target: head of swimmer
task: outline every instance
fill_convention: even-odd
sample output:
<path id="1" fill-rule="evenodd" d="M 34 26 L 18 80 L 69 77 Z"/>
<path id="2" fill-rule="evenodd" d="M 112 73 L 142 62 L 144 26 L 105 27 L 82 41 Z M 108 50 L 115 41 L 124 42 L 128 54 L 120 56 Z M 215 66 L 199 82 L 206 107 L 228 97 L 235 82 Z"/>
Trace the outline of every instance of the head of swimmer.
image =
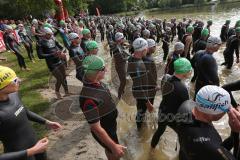
<path id="1" fill-rule="evenodd" d="M 19 89 L 19 79 L 14 73 L 14 76 L 7 73 L 5 75 L 1 74 L 2 75 L 4 75 L 0 77 L 1 82 L 0 95 L 0 99 L 3 96 L 7 96 L 7 95 L 18 91 Z"/>
<path id="2" fill-rule="evenodd" d="M 104 79 L 105 75 L 105 73 L 107 72 L 107 68 L 106 70 L 105 66 L 101 69 L 97 70 L 93 70 L 90 72 L 85 72 L 84 78 L 86 78 L 85 81 L 86 79 L 92 82 L 96 82 L 95 83 L 99 82 Z"/>
<path id="3" fill-rule="evenodd" d="M 204 113 L 200 111 L 195 107 L 192 112 L 196 119 L 207 123 L 211 123 L 211 122 L 220 120 L 225 114 L 226 113 L 222 113 L 214 115 L 210 114 Z"/>

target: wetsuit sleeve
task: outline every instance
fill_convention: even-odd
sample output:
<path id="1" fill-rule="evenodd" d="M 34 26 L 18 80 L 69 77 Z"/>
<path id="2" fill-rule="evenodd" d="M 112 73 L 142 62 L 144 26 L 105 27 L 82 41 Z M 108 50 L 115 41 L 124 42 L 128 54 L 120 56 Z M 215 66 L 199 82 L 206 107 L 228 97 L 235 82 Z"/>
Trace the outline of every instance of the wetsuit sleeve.
<path id="1" fill-rule="evenodd" d="M 231 97 L 231 103 L 233 107 L 237 107 L 238 105 L 231 92 L 234 91 L 240 90 L 240 80 L 238 80 L 238 81 L 223 85 L 222 88 L 223 88 L 228 91 Z"/>
<path id="2" fill-rule="evenodd" d="M 89 99 L 85 100 L 85 101 L 82 107 L 82 110 L 85 116 L 85 117 L 89 124 L 93 124 L 99 122 L 100 120 L 99 112 L 97 106 L 97 105 L 92 99 Z"/>
<path id="3" fill-rule="evenodd" d="M 221 145 L 218 149 L 210 151 L 211 152 L 213 153 L 209 155 L 214 155 L 211 157 L 209 157 L 209 159 L 224 160 L 236 160 L 234 156 L 228 151 L 223 147 Z"/>
<path id="4" fill-rule="evenodd" d="M 5 153 L 1 155 L 0 156 L 0 160 L 12 160 L 23 159 L 27 159 L 27 152 L 25 149 L 24 151 L 20 151 L 16 152 Z"/>
<path id="5" fill-rule="evenodd" d="M 239 58 L 239 40 L 237 38 L 235 44 L 236 42 L 235 47 L 236 45 L 235 49 L 235 53 L 238 60 Z"/>
<path id="6" fill-rule="evenodd" d="M 209 82 L 206 82 L 211 85 L 215 85 L 219 86 L 218 70 L 216 66 L 217 66 L 215 59 L 213 57 L 209 58 L 211 57 L 203 57 L 202 63 L 199 65 L 201 66 L 200 69 L 202 68 L 202 71 L 201 72 L 205 75 L 205 79 Z"/>
<path id="7" fill-rule="evenodd" d="M 46 123 L 46 119 L 37 114 L 26 109 L 28 119 L 31 121 L 36 122 L 41 124 L 45 124 Z"/>

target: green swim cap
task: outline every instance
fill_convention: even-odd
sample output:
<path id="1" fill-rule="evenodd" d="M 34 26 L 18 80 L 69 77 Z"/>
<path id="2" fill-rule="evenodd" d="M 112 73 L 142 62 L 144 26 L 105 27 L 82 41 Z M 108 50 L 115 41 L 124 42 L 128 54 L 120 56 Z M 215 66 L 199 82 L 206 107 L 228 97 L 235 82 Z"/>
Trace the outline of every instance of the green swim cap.
<path id="1" fill-rule="evenodd" d="M 85 73 L 93 73 L 104 68 L 105 67 L 105 63 L 103 59 L 100 57 L 95 55 L 92 55 L 85 57 L 82 64 L 84 68 Z"/>
<path id="2" fill-rule="evenodd" d="M 236 33 L 240 33 L 240 27 L 237 27 L 235 30 Z"/>
<path id="3" fill-rule="evenodd" d="M 52 26 L 52 25 L 48 23 L 45 23 L 43 27 L 50 28 L 51 30 Z"/>
<path id="4" fill-rule="evenodd" d="M 236 27 L 240 27 L 240 21 L 239 19 L 236 23 Z"/>
<path id="5" fill-rule="evenodd" d="M 209 35 L 209 30 L 206 28 L 201 31 L 201 36 L 204 36 L 205 37 Z"/>
<path id="6" fill-rule="evenodd" d="M 186 33 L 192 33 L 194 31 L 194 27 L 190 26 L 188 26 L 186 31 L 188 32 Z"/>
<path id="7" fill-rule="evenodd" d="M 226 24 L 230 24 L 231 22 L 231 20 L 226 20 Z"/>
<path id="8" fill-rule="evenodd" d="M 63 20 L 62 20 L 58 23 L 62 26 L 63 25 L 65 25 L 65 21 Z"/>
<path id="9" fill-rule="evenodd" d="M 208 20 L 207 23 L 207 24 L 211 24 L 210 25 L 214 22 L 212 20 Z"/>
<path id="10" fill-rule="evenodd" d="M 83 29 L 82 32 L 83 36 L 84 35 L 91 33 L 89 29 Z"/>
<path id="11" fill-rule="evenodd" d="M 91 51 L 98 48 L 98 43 L 95 41 L 89 41 L 88 43 L 87 41 L 86 48 L 88 51 Z"/>
<path id="12" fill-rule="evenodd" d="M 174 70 L 176 74 L 184 74 L 189 72 L 193 69 L 192 68 L 191 64 L 189 60 L 185 58 L 181 58 L 177 59 L 174 63 Z"/>

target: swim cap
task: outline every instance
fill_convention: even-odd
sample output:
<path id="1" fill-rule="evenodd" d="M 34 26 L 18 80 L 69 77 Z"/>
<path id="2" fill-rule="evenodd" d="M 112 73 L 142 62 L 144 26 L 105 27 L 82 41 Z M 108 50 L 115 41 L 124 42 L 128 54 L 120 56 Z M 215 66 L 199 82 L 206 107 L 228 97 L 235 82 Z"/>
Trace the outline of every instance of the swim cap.
<path id="1" fill-rule="evenodd" d="M 235 29 L 236 33 L 240 33 L 240 27 L 238 27 Z"/>
<path id="2" fill-rule="evenodd" d="M 24 27 L 24 25 L 22 24 L 18 24 L 18 27 Z"/>
<path id="3" fill-rule="evenodd" d="M 114 29 L 112 25 L 109 25 L 109 30 L 112 31 Z"/>
<path id="4" fill-rule="evenodd" d="M 52 30 L 50 28 L 46 27 L 45 26 L 43 30 L 45 34 L 53 34 Z"/>
<path id="5" fill-rule="evenodd" d="M 115 40 L 117 41 L 123 39 L 124 37 L 123 33 L 119 32 L 118 31 L 115 35 Z"/>
<path id="6" fill-rule="evenodd" d="M 75 39 L 79 38 L 79 35 L 76 33 L 70 33 L 69 36 L 68 36 L 70 41 L 74 40 Z"/>
<path id="7" fill-rule="evenodd" d="M 58 23 L 62 26 L 65 25 L 65 21 L 63 20 L 62 20 Z"/>
<path id="8" fill-rule="evenodd" d="M 91 55 L 86 57 L 85 57 L 82 64 L 83 64 L 84 70 L 86 73 L 90 73 L 91 71 L 95 71 L 103 69 L 105 67 L 105 63 L 103 59 L 100 57 L 95 55 Z"/>
<path id="9" fill-rule="evenodd" d="M 231 22 L 231 20 L 226 20 L 226 24 L 230 24 Z"/>
<path id="10" fill-rule="evenodd" d="M 33 19 L 32 22 L 32 24 L 37 24 L 38 22 L 38 20 L 37 19 Z"/>
<path id="11" fill-rule="evenodd" d="M 144 29 L 142 33 L 143 35 L 144 36 L 150 36 L 150 31 L 146 29 L 145 30 Z"/>
<path id="12" fill-rule="evenodd" d="M 2 89 L 8 85 L 15 79 L 17 78 L 16 74 L 12 69 L 8 67 L 0 66 L 0 89 Z"/>
<path id="13" fill-rule="evenodd" d="M 213 46 L 217 44 L 220 45 L 222 44 L 221 39 L 218 37 L 216 37 L 210 36 L 207 41 L 207 46 Z"/>
<path id="14" fill-rule="evenodd" d="M 239 19 L 236 23 L 236 27 L 240 27 L 240 21 Z"/>
<path id="15" fill-rule="evenodd" d="M 170 27 L 166 27 L 166 31 L 169 32 L 171 31 L 171 28 Z"/>
<path id="16" fill-rule="evenodd" d="M 12 26 L 9 25 L 5 25 L 5 30 L 13 30 Z"/>
<path id="17" fill-rule="evenodd" d="M 82 32 L 83 35 L 87 35 L 88 34 L 92 32 L 88 29 L 83 29 Z"/>
<path id="18" fill-rule="evenodd" d="M 174 63 L 174 70 L 176 74 L 184 74 L 189 72 L 193 69 L 192 68 L 191 64 L 189 60 L 185 58 L 181 58 L 177 59 Z"/>
<path id="19" fill-rule="evenodd" d="M 207 23 L 208 24 L 210 25 L 214 22 L 212 20 L 208 20 Z"/>
<path id="20" fill-rule="evenodd" d="M 184 46 L 185 47 L 183 43 L 181 42 L 176 42 L 174 46 L 174 49 L 175 51 L 184 50 Z"/>
<path id="21" fill-rule="evenodd" d="M 186 33 L 192 33 L 194 31 L 194 27 L 190 26 L 188 26 L 186 31 L 188 32 Z"/>
<path id="22" fill-rule="evenodd" d="M 45 23 L 43 27 L 46 27 L 51 29 L 52 27 L 52 25 L 48 23 Z"/>
<path id="23" fill-rule="evenodd" d="M 83 21 L 79 21 L 79 25 L 84 25 Z"/>
<path id="24" fill-rule="evenodd" d="M 220 87 L 212 85 L 208 85 L 206 86 L 205 86 L 199 90 L 196 96 L 196 101 L 198 105 L 197 105 L 196 109 L 201 112 L 208 114 L 215 115 L 228 112 L 228 111 L 231 106 L 231 99 L 229 94 L 227 91 Z"/>
<path id="25" fill-rule="evenodd" d="M 201 31 L 201 36 L 207 37 L 209 34 L 209 30 L 206 28 Z"/>
<path id="26" fill-rule="evenodd" d="M 88 43 L 87 41 L 86 48 L 88 51 L 91 51 L 98 48 L 98 43 L 95 41 L 89 41 Z"/>
<path id="27" fill-rule="evenodd" d="M 148 47 L 149 48 L 155 47 L 156 46 L 156 42 L 152 39 L 147 39 Z"/>
<path id="28" fill-rule="evenodd" d="M 134 51 L 142 51 L 147 48 L 148 48 L 148 44 L 146 40 L 142 38 L 136 38 L 138 39 L 134 40 L 133 45 Z"/>

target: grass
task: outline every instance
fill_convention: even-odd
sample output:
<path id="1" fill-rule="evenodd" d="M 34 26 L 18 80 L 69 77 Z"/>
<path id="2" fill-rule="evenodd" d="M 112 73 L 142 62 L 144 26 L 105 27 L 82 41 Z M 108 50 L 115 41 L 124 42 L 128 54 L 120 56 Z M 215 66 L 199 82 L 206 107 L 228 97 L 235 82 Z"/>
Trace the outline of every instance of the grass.
<path id="1" fill-rule="evenodd" d="M 34 112 L 41 115 L 49 108 L 50 104 L 48 100 L 43 98 L 39 92 L 39 88 L 40 89 L 48 88 L 48 84 L 49 72 L 45 62 L 45 60 L 40 60 L 38 59 L 35 51 L 34 50 L 34 55 L 37 59 L 35 64 L 30 61 L 27 55 L 27 54 L 26 50 L 21 48 L 22 54 L 25 58 L 25 60 L 27 67 L 31 69 L 31 71 L 21 71 L 19 66 L 18 65 L 16 57 L 13 53 L 7 52 L 1 53 L 0 56 L 3 56 L 7 58 L 7 61 L 0 61 L 0 65 L 7 66 L 13 69 L 17 74 L 17 75 L 22 81 L 20 85 L 20 96 L 25 107 Z M 44 126 L 34 123 L 34 127 L 38 136 L 39 137 L 43 137 L 46 133 L 47 132 Z"/>

